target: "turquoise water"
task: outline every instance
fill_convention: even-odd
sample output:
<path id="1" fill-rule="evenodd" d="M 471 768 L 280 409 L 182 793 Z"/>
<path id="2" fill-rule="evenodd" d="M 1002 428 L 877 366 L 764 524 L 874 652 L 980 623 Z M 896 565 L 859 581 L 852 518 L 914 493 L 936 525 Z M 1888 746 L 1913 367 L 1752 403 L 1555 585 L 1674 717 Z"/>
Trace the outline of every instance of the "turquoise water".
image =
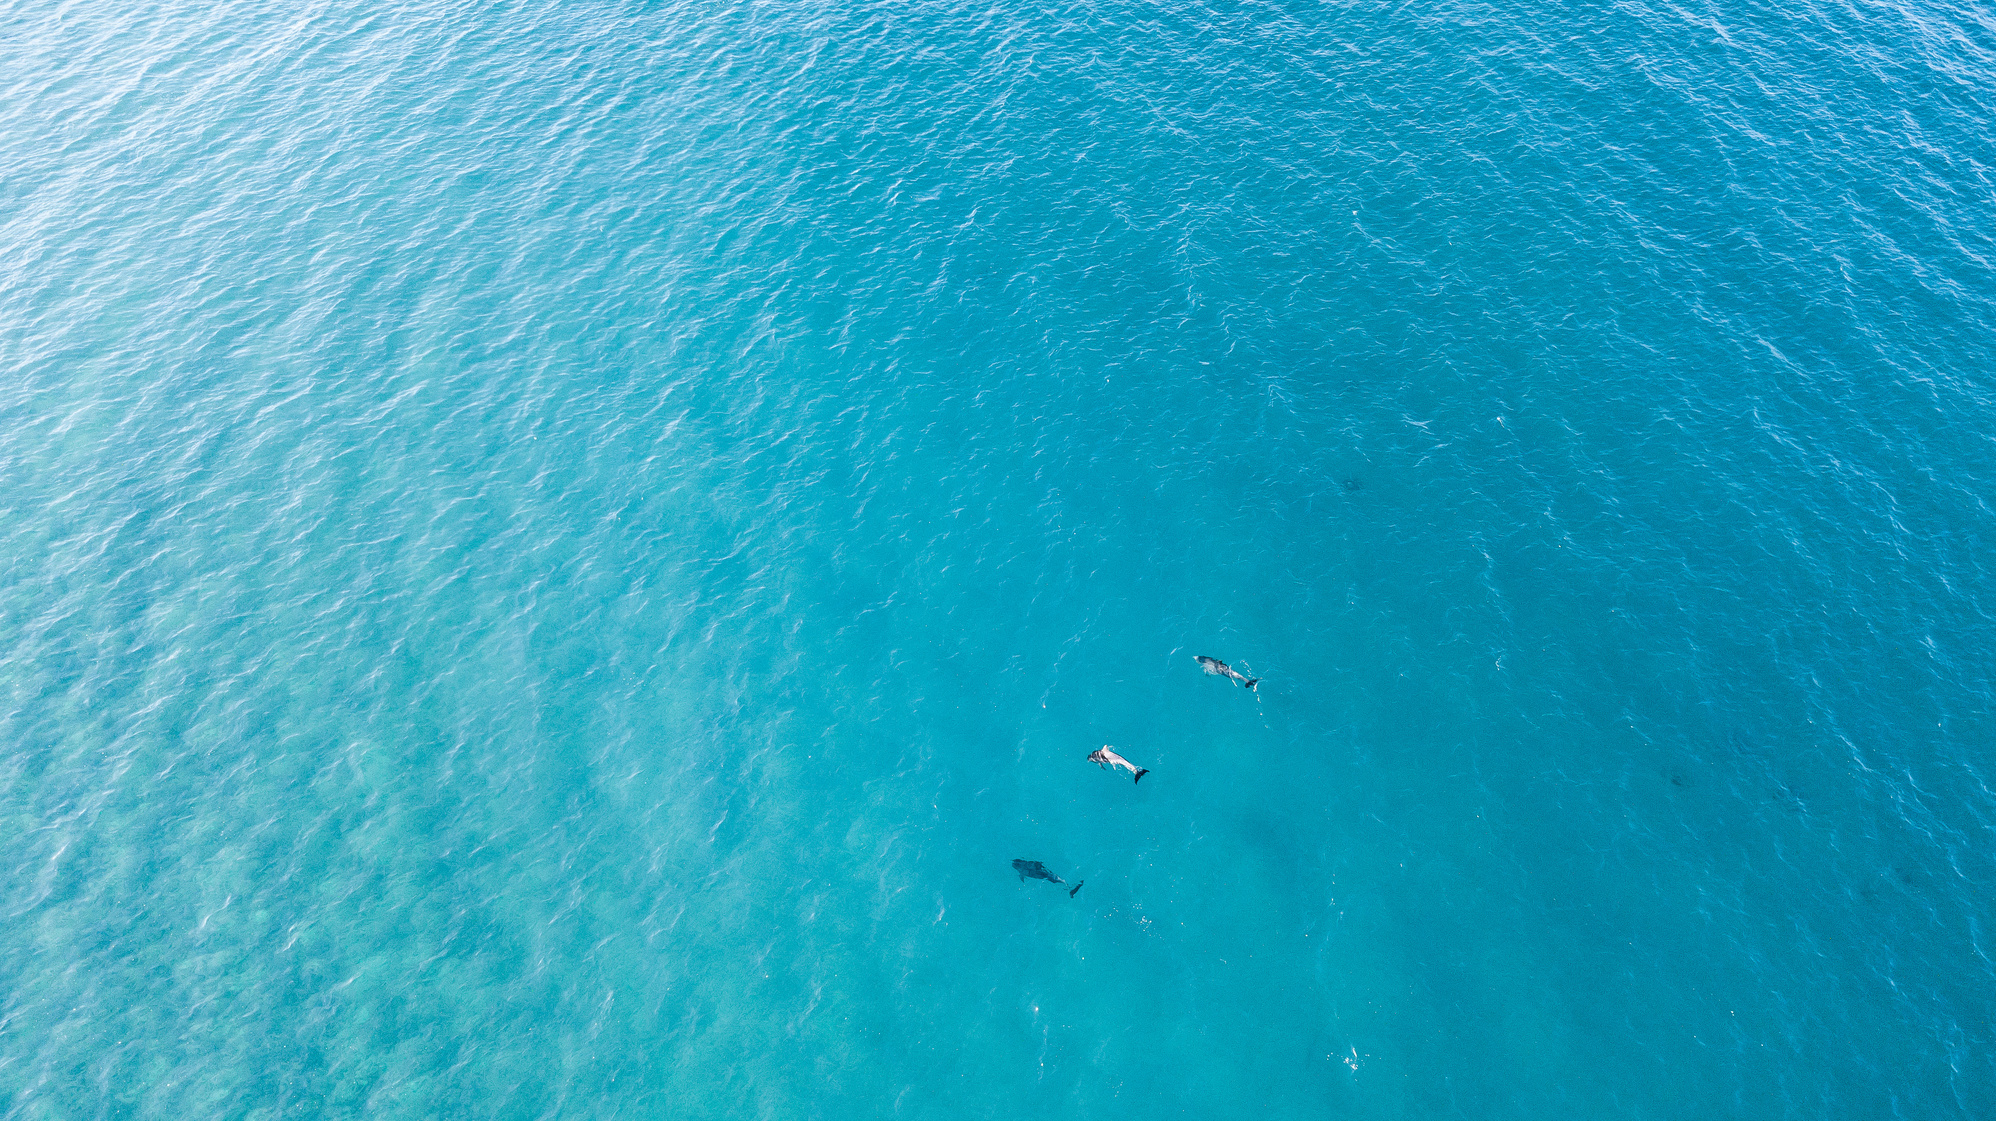
<path id="1" fill-rule="evenodd" d="M 1996 572 L 1996 133 L 1996 23 L 1955 4 L 1235 4 L 113 3 L 0 0 L 0 1117 L 1979 1118 L 1996 1114 Z M 1085 762 L 1105 742 L 1152 772 L 1136 786 Z M 1256 693 L 1198 673 L 1196 653 L 1263 677 Z M 1080 893 L 1015 878 L 1013 858 L 1041 859 Z"/>

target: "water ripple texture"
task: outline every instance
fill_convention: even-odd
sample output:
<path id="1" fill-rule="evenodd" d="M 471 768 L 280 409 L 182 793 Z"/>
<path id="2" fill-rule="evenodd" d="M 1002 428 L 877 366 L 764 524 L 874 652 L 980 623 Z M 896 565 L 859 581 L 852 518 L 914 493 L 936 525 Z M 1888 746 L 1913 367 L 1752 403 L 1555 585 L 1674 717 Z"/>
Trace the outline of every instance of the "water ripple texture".
<path id="1" fill-rule="evenodd" d="M 0 1 L 0 1118 L 1423 1118 L 1985 1118 L 1996 1114 L 1996 578 L 1996 131 L 1996 24 L 1974 4 L 1707 3 L 865 3 Z M 1150 772 L 1138 786 L 1085 760 L 1105 743 Z M 1199 672 L 1197 653 L 1262 679 L 1253 693 Z M 1016 878 L 1011 860 L 1040 860 L 1079 894 Z"/>

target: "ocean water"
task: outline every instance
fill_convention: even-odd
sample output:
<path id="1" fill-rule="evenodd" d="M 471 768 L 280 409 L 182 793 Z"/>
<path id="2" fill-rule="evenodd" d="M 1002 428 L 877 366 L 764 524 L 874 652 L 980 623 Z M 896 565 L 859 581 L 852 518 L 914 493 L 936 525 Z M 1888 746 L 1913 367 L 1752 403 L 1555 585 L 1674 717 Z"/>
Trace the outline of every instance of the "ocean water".
<path id="1" fill-rule="evenodd" d="M 0 1118 L 1986 1118 L 1996 1114 L 1996 129 L 1996 19 L 1953 2 L 880 3 L 0 0 Z M 1152 772 L 1137 786 L 1084 760 L 1105 742 Z M 1263 678 L 1255 693 L 1197 671 L 1212 654 Z M 1014 877 L 1013 858 L 1041 859 L 1080 893 Z"/>

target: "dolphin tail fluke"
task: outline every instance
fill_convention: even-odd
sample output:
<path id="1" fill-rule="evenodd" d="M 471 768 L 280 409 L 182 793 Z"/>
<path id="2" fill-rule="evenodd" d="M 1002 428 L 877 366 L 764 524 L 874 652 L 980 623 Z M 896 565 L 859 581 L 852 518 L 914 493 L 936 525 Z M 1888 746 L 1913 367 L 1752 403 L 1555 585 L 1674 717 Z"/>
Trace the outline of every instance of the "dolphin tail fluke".
<path id="1" fill-rule="evenodd" d="M 1086 881 L 1078 881 L 1070 892 L 1070 898 L 1073 898 Z"/>
<path id="2" fill-rule="evenodd" d="M 1133 782 L 1140 782 L 1143 775 L 1149 773 L 1149 768 L 1144 768 L 1136 771 L 1133 778 Z"/>
<path id="3" fill-rule="evenodd" d="M 1258 682 L 1259 678 L 1249 678 L 1244 681 L 1244 687 L 1250 691 L 1254 691 Z"/>

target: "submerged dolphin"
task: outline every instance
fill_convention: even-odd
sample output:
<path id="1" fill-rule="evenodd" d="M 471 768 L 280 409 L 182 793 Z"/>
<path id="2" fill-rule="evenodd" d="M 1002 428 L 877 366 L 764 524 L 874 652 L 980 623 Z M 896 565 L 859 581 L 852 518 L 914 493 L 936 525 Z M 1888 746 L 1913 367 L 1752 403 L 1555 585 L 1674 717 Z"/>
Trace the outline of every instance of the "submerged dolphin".
<path id="1" fill-rule="evenodd" d="M 1102 748 L 1090 754 L 1088 760 L 1110 770 L 1118 768 L 1130 771 L 1133 776 L 1133 782 L 1139 782 L 1143 774 L 1148 773 L 1149 768 L 1137 768 L 1111 749 L 1110 745 L 1104 745 Z"/>
<path id="2" fill-rule="evenodd" d="M 1014 859 L 1011 866 L 1017 871 L 1022 882 L 1028 877 L 1047 880 L 1055 884 L 1065 885 L 1064 880 L 1050 872 L 1041 862 L 1022 859 Z M 1069 894 L 1071 899 L 1086 882 L 1082 881 L 1075 884 Z"/>
<path id="3" fill-rule="evenodd" d="M 1216 676 L 1224 676 L 1240 683 L 1245 688 L 1253 692 L 1259 679 L 1246 677 L 1233 669 L 1226 663 L 1215 658 L 1201 655 L 1194 657 L 1206 674 Z"/>

